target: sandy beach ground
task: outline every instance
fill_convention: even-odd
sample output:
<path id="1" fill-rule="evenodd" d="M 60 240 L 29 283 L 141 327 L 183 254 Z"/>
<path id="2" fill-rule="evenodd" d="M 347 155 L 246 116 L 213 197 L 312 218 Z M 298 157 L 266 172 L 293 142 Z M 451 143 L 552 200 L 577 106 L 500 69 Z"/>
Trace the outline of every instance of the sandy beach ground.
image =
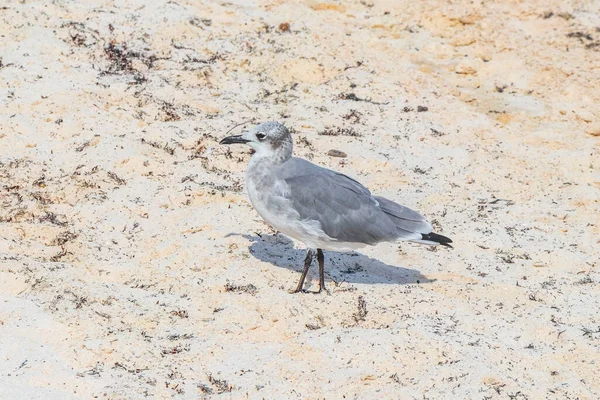
<path id="1" fill-rule="evenodd" d="M 191 399 L 217 397 L 237 399 L 599 399 L 600 391 L 600 1 L 580 1 L 289 1 L 3 0 L 0 7 L 0 399 Z M 293 129 L 296 154 L 359 179 L 375 193 L 422 211 L 440 233 L 453 237 L 455 250 L 433 249 L 407 243 L 384 244 L 350 253 L 326 252 L 328 294 L 288 294 L 298 279 L 305 250 L 263 223 L 244 195 L 244 172 L 250 156 L 246 148 L 217 145 L 229 129 L 242 122 L 276 120 Z M 346 157 L 331 157 L 330 150 L 345 152 Z M 313 270 L 309 289 L 318 287 Z"/>

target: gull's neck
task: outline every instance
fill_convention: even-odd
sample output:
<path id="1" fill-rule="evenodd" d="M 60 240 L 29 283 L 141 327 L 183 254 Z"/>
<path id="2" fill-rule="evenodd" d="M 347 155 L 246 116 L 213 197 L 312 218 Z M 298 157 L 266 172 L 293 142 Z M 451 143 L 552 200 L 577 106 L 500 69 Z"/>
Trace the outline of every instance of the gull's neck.
<path id="1" fill-rule="evenodd" d="M 293 149 L 293 144 L 291 140 L 280 143 L 276 149 L 268 148 L 257 148 L 251 158 L 249 164 L 248 171 L 252 170 L 255 171 L 261 171 L 265 172 L 268 170 L 274 170 L 274 167 L 283 163 L 290 159 L 292 157 Z"/>

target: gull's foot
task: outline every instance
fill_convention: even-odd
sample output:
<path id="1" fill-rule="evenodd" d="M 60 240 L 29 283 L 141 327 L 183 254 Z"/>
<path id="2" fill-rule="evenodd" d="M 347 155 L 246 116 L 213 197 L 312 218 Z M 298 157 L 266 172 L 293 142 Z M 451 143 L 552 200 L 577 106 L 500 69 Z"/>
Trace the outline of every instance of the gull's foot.
<path id="1" fill-rule="evenodd" d="M 296 288 L 292 290 L 288 290 L 288 293 L 291 294 L 301 293 L 306 294 L 312 294 L 316 295 L 320 294 L 324 292 L 328 295 L 331 295 L 331 291 L 324 286 L 322 287 L 321 287 L 317 290 L 308 290 L 301 288 Z"/>
<path id="2" fill-rule="evenodd" d="M 317 292 L 314 292 L 319 294 L 323 292 L 324 292 L 329 295 L 331 295 L 331 292 L 327 288 L 324 283 L 323 283 L 319 285 L 319 288 Z"/>
<path id="3" fill-rule="evenodd" d="M 298 293 L 309 294 L 318 295 L 324 292 L 328 295 L 331 295 L 331 293 L 328 289 L 324 288 L 326 289 L 314 290 L 308 290 L 304 289 L 300 290 L 292 290 L 288 291 L 288 293 L 293 294 Z"/>
<path id="4" fill-rule="evenodd" d="M 303 288 L 296 288 L 292 290 L 287 291 L 289 292 L 287 293 L 294 294 L 298 293 L 309 294 L 318 294 L 321 292 L 319 291 L 313 291 L 307 290 Z"/>

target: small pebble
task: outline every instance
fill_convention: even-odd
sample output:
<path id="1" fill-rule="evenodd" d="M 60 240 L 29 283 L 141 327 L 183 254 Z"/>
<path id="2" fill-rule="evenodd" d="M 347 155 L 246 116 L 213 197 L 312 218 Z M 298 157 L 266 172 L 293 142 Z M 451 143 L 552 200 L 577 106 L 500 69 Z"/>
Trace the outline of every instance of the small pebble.
<path id="1" fill-rule="evenodd" d="M 585 128 L 586 135 L 587 134 L 593 136 L 600 136 L 600 123 L 596 123 L 598 124 L 593 124 Z"/>
<path id="2" fill-rule="evenodd" d="M 343 158 L 347 157 L 347 154 L 341 151 L 337 150 L 329 150 L 327 154 L 328 155 L 332 157 L 339 157 Z"/>

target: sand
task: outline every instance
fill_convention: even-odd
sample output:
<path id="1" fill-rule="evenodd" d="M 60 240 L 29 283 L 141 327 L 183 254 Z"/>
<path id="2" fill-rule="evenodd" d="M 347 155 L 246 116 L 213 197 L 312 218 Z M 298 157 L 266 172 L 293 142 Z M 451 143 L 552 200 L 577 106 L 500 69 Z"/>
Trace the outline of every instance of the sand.
<path id="1" fill-rule="evenodd" d="M 593 1 L 404 2 L 392 1 L 101 1 L 3 1 L 0 10 L 0 396 L 4 399 L 171 399 L 222 398 L 384 399 L 600 399 L 600 173 L 600 3 Z M 401 243 L 382 244 L 352 253 L 326 252 L 328 294 L 289 294 L 299 276 L 305 249 L 263 224 L 244 194 L 244 172 L 250 156 L 247 148 L 219 146 L 217 141 L 239 122 L 277 120 L 293 129 L 297 155 L 350 175 L 379 194 L 421 211 L 440 233 L 454 238 L 454 251 Z M 319 287 L 313 270 L 309 290 Z"/>

